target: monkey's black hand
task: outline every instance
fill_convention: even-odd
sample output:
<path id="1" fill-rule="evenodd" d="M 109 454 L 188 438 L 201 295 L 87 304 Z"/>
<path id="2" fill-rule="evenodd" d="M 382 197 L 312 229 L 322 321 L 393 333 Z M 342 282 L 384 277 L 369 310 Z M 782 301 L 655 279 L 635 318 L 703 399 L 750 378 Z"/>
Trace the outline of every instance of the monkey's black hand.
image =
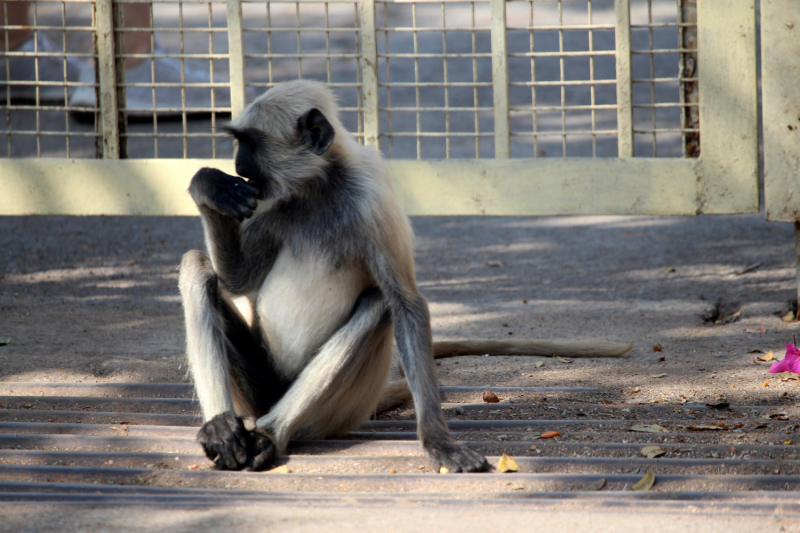
<path id="1" fill-rule="evenodd" d="M 241 419 L 228 412 L 217 415 L 203 425 L 197 436 L 197 441 L 203 448 L 207 457 L 215 463 L 215 468 L 226 470 L 240 470 L 248 463 L 248 433 L 245 429 Z"/>
<path id="2" fill-rule="evenodd" d="M 485 472 L 490 470 L 491 468 L 484 456 L 464 446 L 451 441 L 452 442 L 444 442 L 429 446 L 427 451 L 438 464 L 445 467 L 452 472 Z"/>
<path id="3" fill-rule="evenodd" d="M 217 169 L 205 167 L 199 170 L 192 179 L 189 189 L 190 194 L 198 205 L 204 205 L 218 212 L 236 219 L 240 221 L 251 216 L 257 205 L 257 199 L 260 193 L 257 188 L 248 183 L 245 179 L 227 174 Z"/>
<path id="4" fill-rule="evenodd" d="M 203 448 L 208 458 L 215 463 L 215 469 L 222 470 L 243 470 L 259 471 L 271 465 L 276 455 L 276 449 L 272 438 L 267 431 L 255 428 L 255 419 L 242 420 L 231 413 L 224 413 L 214 417 L 201 428 L 196 439 Z"/>

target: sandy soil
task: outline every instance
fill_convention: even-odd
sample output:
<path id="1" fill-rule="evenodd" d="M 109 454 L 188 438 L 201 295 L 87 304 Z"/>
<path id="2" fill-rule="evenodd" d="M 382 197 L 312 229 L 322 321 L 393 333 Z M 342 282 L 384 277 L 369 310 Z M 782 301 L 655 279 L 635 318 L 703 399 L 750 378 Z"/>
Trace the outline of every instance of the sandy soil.
<path id="1" fill-rule="evenodd" d="M 724 396 L 737 404 L 773 403 L 794 406 L 797 383 L 768 373 L 768 364 L 754 362 L 758 349 L 781 358 L 799 325 L 780 320 L 796 293 L 792 227 L 768 222 L 757 216 L 679 218 L 675 217 L 417 218 L 412 221 L 418 236 L 417 258 L 419 283 L 431 306 L 435 338 L 604 338 L 636 342 L 633 351 L 618 360 L 577 360 L 569 365 L 541 357 L 466 357 L 441 361 L 439 368 L 442 384 L 466 385 L 552 386 L 562 384 L 601 387 L 603 395 L 631 402 L 682 403 Z M 0 337 L 11 339 L 0 351 L 0 381 L 181 381 L 186 379 L 182 318 L 176 268 L 185 250 L 203 247 L 198 218 L 24 217 L 0 219 Z M 719 301 L 723 313 L 742 311 L 738 321 L 717 325 L 703 320 Z"/>

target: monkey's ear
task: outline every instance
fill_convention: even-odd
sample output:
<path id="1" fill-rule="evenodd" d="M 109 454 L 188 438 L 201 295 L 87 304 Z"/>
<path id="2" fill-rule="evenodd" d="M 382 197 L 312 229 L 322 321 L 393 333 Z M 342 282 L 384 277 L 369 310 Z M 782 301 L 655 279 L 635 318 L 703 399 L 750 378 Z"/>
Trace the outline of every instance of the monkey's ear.
<path id="1" fill-rule="evenodd" d="M 330 146 L 334 138 L 335 134 L 333 126 L 329 123 L 325 116 L 316 108 L 312 108 L 298 120 L 298 129 L 303 140 L 312 147 L 313 151 L 318 155 L 325 153 Z"/>

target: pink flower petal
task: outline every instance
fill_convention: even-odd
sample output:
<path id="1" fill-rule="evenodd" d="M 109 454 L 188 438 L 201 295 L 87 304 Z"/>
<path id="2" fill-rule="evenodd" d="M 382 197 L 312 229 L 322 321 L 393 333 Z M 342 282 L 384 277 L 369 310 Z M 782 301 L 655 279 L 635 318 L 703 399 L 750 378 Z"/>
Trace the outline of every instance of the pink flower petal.
<path id="1" fill-rule="evenodd" d="M 787 349 L 785 358 L 783 360 L 773 363 L 769 370 L 770 373 L 791 372 L 800 375 L 800 349 L 793 345 L 787 343 L 786 347 Z"/>

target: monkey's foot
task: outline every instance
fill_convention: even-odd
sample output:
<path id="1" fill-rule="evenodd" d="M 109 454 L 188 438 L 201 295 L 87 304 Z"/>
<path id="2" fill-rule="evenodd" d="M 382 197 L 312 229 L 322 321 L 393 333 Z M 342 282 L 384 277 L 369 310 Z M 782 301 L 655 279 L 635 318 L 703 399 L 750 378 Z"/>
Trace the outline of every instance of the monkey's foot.
<path id="1" fill-rule="evenodd" d="M 276 458 L 276 448 L 270 435 L 266 431 L 255 429 L 255 423 L 252 429 L 248 428 L 250 420 L 245 421 L 229 412 L 217 415 L 209 421 L 205 423 L 198 433 L 197 440 L 204 450 L 207 457 L 215 463 L 215 469 L 222 470 L 262 470 Z"/>
<path id="2" fill-rule="evenodd" d="M 427 450 L 432 459 L 452 472 L 485 472 L 490 470 L 491 468 L 484 456 L 464 446 L 451 441 L 452 442 L 438 443 L 428 446 Z"/>
<path id="3" fill-rule="evenodd" d="M 263 429 L 257 428 L 256 423 L 256 418 L 249 417 L 243 420 L 245 428 L 248 432 L 248 452 L 250 459 L 244 469 L 250 471 L 261 471 L 271 466 L 277 455 L 277 449 L 270 433 Z"/>

